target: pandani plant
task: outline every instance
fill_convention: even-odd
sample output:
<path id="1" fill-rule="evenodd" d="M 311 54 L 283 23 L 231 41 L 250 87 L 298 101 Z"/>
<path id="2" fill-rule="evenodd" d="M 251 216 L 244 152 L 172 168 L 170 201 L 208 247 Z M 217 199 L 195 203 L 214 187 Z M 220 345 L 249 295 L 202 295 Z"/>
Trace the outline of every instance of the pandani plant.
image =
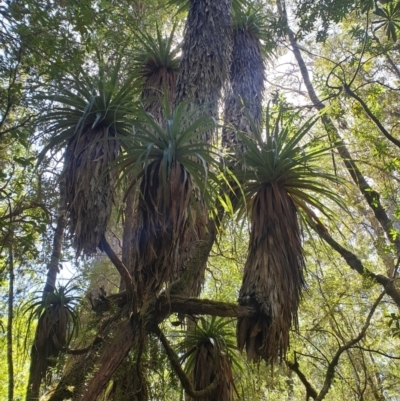
<path id="1" fill-rule="evenodd" d="M 204 401 L 229 401 L 234 399 L 234 392 L 237 392 L 234 382 L 234 372 L 242 372 L 243 368 L 237 350 L 234 332 L 232 325 L 232 321 L 214 316 L 209 318 L 201 317 L 196 323 L 193 329 L 184 332 L 185 337 L 184 341 L 180 344 L 181 360 L 185 365 L 185 370 L 187 374 L 193 381 L 195 390 L 203 390 L 213 383 L 214 380 L 218 380 L 218 385 L 213 393 L 199 400 Z"/>
<path id="2" fill-rule="evenodd" d="M 164 124 L 159 125 L 151 115 L 143 111 L 134 123 L 135 135 L 123 139 L 126 152 L 118 159 L 118 169 L 132 173 L 134 177 L 130 190 L 136 185 L 139 190 L 139 197 L 137 213 L 137 222 L 133 239 L 134 247 L 134 272 L 139 298 L 143 299 L 144 293 L 153 294 L 158 292 L 164 284 L 168 286 L 177 276 L 181 265 L 181 257 L 186 241 L 187 230 L 194 224 L 205 226 L 208 216 L 201 213 L 205 208 L 199 206 L 199 202 L 209 202 L 212 198 L 215 186 L 210 185 L 210 181 L 218 182 L 218 177 L 214 171 L 218 166 L 218 155 L 212 145 L 202 142 L 197 138 L 205 131 L 212 129 L 215 125 L 215 120 L 205 116 L 195 120 L 196 110 L 187 113 L 187 103 L 180 103 L 171 115 L 168 99 L 164 97 L 164 115 L 168 116 Z M 199 200 L 194 193 L 195 187 L 202 196 Z"/>
<path id="3" fill-rule="evenodd" d="M 281 109 L 274 122 L 268 106 L 266 117 L 266 131 L 265 135 L 253 124 L 252 136 L 238 132 L 247 150 L 242 159 L 242 164 L 246 168 L 235 173 L 242 186 L 243 196 L 240 203 L 239 216 L 247 212 L 250 216 L 250 235 L 247 258 L 244 269 L 244 275 L 239 295 L 239 305 L 254 307 L 258 312 L 258 317 L 237 318 L 237 342 L 240 350 L 246 347 L 248 359 L 257 361 L 262 358 L 270 363 L 284 357 L 289 345 L 289 334 L 292 324 L 297 325 L 297 314 L 304 284 L 304 274 L 305 262 L 302 244 L 300 221 L 319 225 L 324 227 L 319 217 L 333 218 L 325 201 L 331 201 L 344 208 L 344 204 L 333 187 L 338 183 L 338 177 L 323 169 L 321 160 L 333 150 L 322 145 L 323 139 L 309 141 L 307 136 L 317 119 L 308 120 L 300 127 L 295 127 L 292 117 L 286 121 Z"/>
<path id="4" fill-rule="evenodd" d="M 230 84 L 225 101 L 224 120 L 227 126 L 223 129 L 222 138 L 222 145 L 230 151 L 240 155 L 245 151 L 243 143 L 236 132 L 241 131 L 246 132 L 251 136 L 251 125 L 244 111 L 243 102 L 246 106 L 247 113 L 251 116 L 252 123 L 259 128 L 262 122 L 262 103 L 266 77 L 265 72 L 265 61 L 271 58 L 275 43 L 272 37 L 268 20 L 261 6 L 257 7 L 251 4 L 244 7 L 236 8 L 233 13 L 233 38 L 232 59 L 230 67 Z"/>
<path id="5" fill-rule="evenodd" d="M 40 118 L 39 122 L 44 128 L 45 133 L 51 136 L 49 142 L 38 157 L 40 161 L 50 149 L 58 150 L 66 146 L 64 165 L 66 180 L 66 196 L 69 231 L 74 237 L 74 244 L 77 256 L 82 253 L 88 256 L 94 254 L 106 229 L 111 210 L 114 189 L 117 177 L 116 173 L 110 166 L 121 152 L 121 138 L 132 135 L 132 116 L 138 106 L 137 98 L 138 90 L 133 83 L 133 77 L 122 78 L 122 58 L 118 58 L 114 66 L 105 66 L 100 59 L 98 75 L 94 76 L 83 72 L 78 76 L 74 77 L 69 88 L 64 88 L 60 94 L 40 96 L 43 100 L 52 101 L 53 106 L 50 112 Z"/>
<path id="6" fill-rule="evenodd" d="M 170 35 L 165 38 L 157 24 L 156 29 L 155 36 L 145 32 L 136 34 L 136 38 L 139 43 L 134 49 L 135 55 L 131 66 L 133 70 L 133 74 L 136 75 L 142 84 L 142 92 L 141 97 L 145 111 L 151 114 L 160 125 L 166 120 L 162 114 L 164 93 L 165 90 L 171 109 L 172 109 L 180 60 L 178 54 L 180 50 L 179 46 L 174 45 L 174 40 L 176 25 L 173 25 Z"/>
<path id="7" fill-rule="evenodd" d="M 24 312 L 28 314 L 28 331 L 34 320 L 37 320 L 38 326 L 32 349 L 31 356 L 37 360 L 35 364 L 30 364 L 35 370 L 30 372 L 30 384 L 40 387 L 40 383 L 47 377 L 47 382 L 50 382 L 49 368 L 56 367 L 57 357 L 63 352 L 65 352 L 74 336 L 78 333 L 79 327 L 79 314 L 77 311 L 77 307 L 81 299 L 79 295 L 81 289 L 69 282 L 67 285 L 56 287 L 53 292 L 46 293 L 45 296 L 39 295 L 25 308 Z"/>

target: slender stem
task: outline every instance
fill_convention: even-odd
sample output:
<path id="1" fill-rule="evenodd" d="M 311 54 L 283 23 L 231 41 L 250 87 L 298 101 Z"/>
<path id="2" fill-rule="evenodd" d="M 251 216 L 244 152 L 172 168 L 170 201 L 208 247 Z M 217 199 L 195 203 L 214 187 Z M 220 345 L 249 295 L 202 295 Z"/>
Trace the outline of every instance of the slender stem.
<path id="1" fill-rule="evenodd" d="M 308 401 L 309 397 L 310 397 L 314 399 L 317 397 L 318 393 L 314 386 L 308 380 L 302 371 L 300 369 L 299 364 L 296 359 L 295 362 L 293 362 L 287 361 L 286 363 L 289 368 L 294 372 L 296 373 L 300 380 L 302 382 L 306 389 L 306 398 Z"/>
<path id="2" fill-rule="evenodd" d="M 381 132 L 387 139 L 398 147 L 400 147 L 400 141 L 393 137 L 386 129 L 381 123 L 378 118 L 374 115 L 368 106 L 356 93 L 352 91 L 348 85 L 344 85 L 344 87 L 346 94 L 353 98 L 358 102 L 359 102 L 362 107 L 368 116 L 375 124 Z"/>
<path id="3" fill-rule="evenodd" d="M 60 178 L 59 188 L 60 192 L 59 201 L 58 218 L 53 240 L 52 252 L 50 261 L 48 264 L 48 269 L 46 283 L 43 292 L 43 298 L 49 293 L 54 291 L 56 283 L 56 279 L 59 272 L 59 263 L 61 255 L 62 249 L 62 245 L 64 233 L 67 221 L 66 216 L 66 178 L 63 171 Z"/>
<path id="4" fill-rule="evenodd" d="M 66 216 L 66 178 L 64 172 L 62 172 L 60 177 L 59 188 L 60 189 L 59 204 L 57 223 L 54 235 L 52 247 L 52 252 L 48 268 L 46 283 L 43 290 L 43 299 L 50 293 L 54 292 L 57 276 L 59 272 L 59 262 L 61 257 L 63 237 L 67 221 Z M 45 359 L 44 365 L 47 369 L 47 364 L 48 362 L 45 355 L 40 355 L 36 346 L 36 344 L 33 344 L 31 350 L 31 358 L 30 373 L 26 397 L 26 401 L 35 401 L 39 399 L 39 395 L 42 378 L 42 369 L 38 367 L 43 363 L 43 359 Z M 38 323 L 36 330 L 35 339 L 37 338 L 40 327 Z"/>
<path id="5" fill-rule="evenodd" d="M 8 401 L 13 401 L 14 397 L 14 377 L 13 354 L 13 317 L 14 283 L 14 260 L 13 255 L 12 234 L 11 236 L 11 241 L 9 247 L 9 287 L 8 312 L 7 335 L 7 352 L 8 374 Z"/>
<path id="6" fill-rule="evenodd" d="M 347 249 L 342 246 L 324 229 L 320 226 L 315 226 L 314 228 L 321 238 L 343 257 L 347 263 L 349 267 L 364 277 L 369 279 L 376 283 L 382 285 L 385 289 L 387 293 L 400 308 L 400 293 L 395 284 L 395 280 L 386 276 L 380 274 L 376 274 L 367 269 L 356 255 Z"/>

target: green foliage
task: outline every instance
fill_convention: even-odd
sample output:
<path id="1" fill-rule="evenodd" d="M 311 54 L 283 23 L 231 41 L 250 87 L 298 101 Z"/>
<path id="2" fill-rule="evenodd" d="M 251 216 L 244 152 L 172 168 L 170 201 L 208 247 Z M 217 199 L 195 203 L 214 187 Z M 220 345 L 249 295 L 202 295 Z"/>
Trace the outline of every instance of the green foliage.
<path id="1" fill-rule="evenodd" d="M 397 32 L 400 28 L 400 2 L 390 2 L 385 6 L 381 7 L 377 7 L 374 12 L 380 18 L 374 22 L 375 26 L 375 30 L 382 28 L 384 29 L 388 39 L 392 39 L 395 43 L 397 40 Z"/>
<path id="2" fill-rule="evenodd" d="M 100 60 L 98 76 L 93 76 L 82 71 L 79 75 L 74 76 L 71 89 L 64 89 L 61 94 L 50 95 L 46 94 L 38 95 L 38 99 L 55 102 L 54 108 L 39 119 L 38 123 L 44 127 L 44 132 L 51 135 L 50 140 L 39 156 L 39 162 L 49 150 L 64 145 L 75 135 L 79 136 L 88 129 L 104 127 L 115 136 L 129 136 L 132 132 L 132 121 L 130 117 L 138 106 L 135 96 L 138 94 L 138 89 L 133 83 L 133 77 L 128 77 L 121 85 L 122 61 L 119 57 L 113 67 L 106 66 Z"/>
<path id="3" fill-rule="evenodd" d="M 365 13 L 375 8 L 375 0 L 325 0 L 317 2 L 310 0 L 299 0 L 296 11 L 296 17 L 298 18 L 301 30 L 305 34 L 312 32 L 317 27 L 317 42 L 323 42 L 327 39 L 329 28 L 336 23 L 340 22 L 348 16 L 352 12 L 356 10 L 359 12 Z"/>
<path id="4" fill-rule="evenodd" d="M 176 38 L 180 37 L 181 16 L 174 16 L 162 0 L 112 2 L 108 0 L 47 2 L 27 0 L 22 2 L 6 2 L 0 6 L 3 23 L 0 32 L 0 269 L 0 360 L 6 361 L 7 355 L 8 248 L 12 246 L 17 267 L 13 338 L 14 342 L 15 399 L 22 399 L 25 395 L 29 359 L 23 349 L 24 337 L 30 343 L 37 318 L 50 322 L 58 309 L 62 320 L 68 319 L 72 329 L 76 326 L 70 313 L 77 313 L 73 292 L 43 301 L 37 296 L 24 316 L 18 309 L 22 297 L 30 298 L 31 281 L 38 280 L 49 257 L 56 216 L 59 149 L 87 127 L 104 125 L 124 136 L 125 153 L 117 166 L 135 171 L 137 180 L 145 176 L 145 167 L 156 160 L 163 164 L 163 178 L 168 177 L 168 164 L 178 159 L 195 175 L 200 186 L 214 191 L 209 199 L 215 199 L 221 180 L 210 183 L 218 173 L 220 156 L 216 148 L 201 143 L 197 136 L 216 124 L 205 118 L 185 136 L 191 116 L 181 107 L 181 117 L 168 113 L 164 123 L 157 127 L 148 115 L 138 112 L 139 87 L 127 73 L 133 69 L 144 77 L 162 63 L 178 67 L 178 55 L 172 35 L 167 27 L 176 24 Z M 400 166 L 397 149 L 381 138 L 361 108 L 326 85 L 332 69 L 346 82 L 352 80 L 360 58 L 361 65 L 352 86 L 394 136 L 398 138 L 399 76 L 395 69 L 400 63 L 398 52 L 399 6 L 397 1 L 347 0 L 300 0 L 286 3 L 290 21 L 315 89 L 326 105 L 331 104 L 329 115 L 367 182 L 381 196 L 374 198 L 373 207 L 379 207 L 379 200 L 394 226 L 389 235 L 398 236 Z M 308 218 L 320 218 L 322 213 L 341 216 L 331 236 L 375 275 L 391 277 L 397 255 L 356 186 L 345 185 L 338 177 L 350 177 L 336 148 L 329 149 L 323 136 L 313 137 L 317 124 L 313 119 L 304 123 L 282 117 L 269 117 L 269 135 L 259 134 L 257 139 L 248 141 L 255 153 L 246 160 L 248 168 L 239 179 L 244 180 L 243 187 L 248 202 L 261 184 L 273 180 L 283 183 L 288 179 L 288 189 L 293 190 L 295 181 L 310 180 L 293 195 Z M 310 232 L 303 235 L 307 265 L 307 286 L 299 312 L 299 331 L 291 333 L 290 360 L 296 360 L 305 376 L 319 391 L 323 386 L 328 364 L 340 346 L 360 332 L 379 285 L 349 267 L 346 260 Z M 337 401 L 350 398 L 366 400 L 397 399 L 399 392 L 398 376 L 399 317 L 395 302 L 387 295 L 361 343 L 342 355 L 334 373 L 335 380 L 326 399 Z M 208 262 L 204 296 L 235 303 L 242 276 L 248 240 L 246 220 L 238 222 L 225 214 L 224 228 Z M 305 390 L 297 375 L 284 367 L 252 366 L 241 360 L 247 375 L 237 374 L 234 382 L 243 401 L 261 400 L 304 399 Z M 265 72 L 269 82 L 267 98 L 276 87 L 287 100 L 287 107 L 300 108 L 299 118 L 310 106 L 310 99 L 303 100 L 304 86 L 292 62 L 287 70 L 284 58 Z M 167 357 L 154 343 L 143 362 L 151 379 L 151 399 L 176 400 L 182 395 L 178 384 L 172 381 Z M 274 35 L 282 36 L 287 32 L 282 18 L 272 17 L 261 1 L 251 1 L 259 15 L 252 15 L 234 1 L 235 17 L 240 14 L 244 19 L 241 23 L 269 46 Z M 95 271 L 90 260 L 85 265 L 95 287 L 112 282 L 106 292 L 118 291 L 119 274 L 104 268 Z M 48 145 L 41 156 L 50 149 L 55 156 L 34 171 L 34 163 L 41 143 L 33 124 L 38 115 Z M 198 321 L 196 342 L 217 336 L 216 344 L 225 347 L 227 341 Z M 0 400 L 7 397 L 7 363 L 2 363 L 0 371 Z M 73 261 L 67 237 L 63 252 L 63 263 Z M 122 228 L 112 219 L 109 229 L 120 238 Z M 97 47 L 110 62 L 101 63 L 93 50 Z M 121 65 L 117 79 L 111 66 L 117 57 Z M 278 41 L 277 54 L 286 54 L 287 46 Z M 154 39 L 144 31 L 144 27 L 156 27 Z M 91 339 L 99 327 L 91 325 L 86 339 Z M 333 199 L 319 189 L 326 187 L 338 197 Z M 115 194 L 115 204 L 125 206 L 121 194 Z M 346 204 L 351 214 L 344 213 L 337 198 Z M 230 210 L 228 193 L 219 194 Z M 208 326 L 218 326 L 218 320 L 205 319 Z M 179 7 L 177 0 L 172 0 L 174 11 Z M 100 65 L 101 80 L 94 72 Z M 187 10 L 189 1 L 179 3 Z M 87 320 L 93 311 L 85 311 Z"/>
<path id="5" fill-rule="evenodd" d="M 24 312 L 28 314 L 28 332 L 30 327 L 35 320 L 39 321 L 40 330 L 38 330 L 35 341 L 37 345 L 42 346 L 48 342 L 53 341 L 57 347 L 67 347 L 73 338 L 79 331 L 79 314 L 77 307 L 81 299 L 77 294 L 81 291 L 77 285 L 71 285 L 68 282 L 67 285 L 55 288 L 53 292 L 48 293 L 43 297 L 41 294 L 34 298 L 32 302 L 24 308 Z"/>
<path id="6" fill-rule="evenodd" d="M 139 41 L 139 45 L 134 49 L 135 54 L 132 66 L 137 76 L 144 79 L 154 74 L 163 68 L 170 70 L 177 71 L 179 67 L 180 59 L 178 55 L 180 48 L 174 45 L 175 33 L 176 25 L 173 26 L 170 35 L 165 38 L 160 28 L 157 24 L 156 29 L 156 37 L 146 32 L 137 32 L 137 40 Z"/>
<path id="7" fill-rule="evenodd" d="M 211 201 L 213 187 L 209 185 L 208 180 L 218 183 L 218 177 L 214 172 L 209 170 L 209 166 L 218 167 L 219 163 L 219 157 L 214 147 L 198 139 L 204 133 L 215 127 L 216 123 L 212 118 L 205 116 L 196 119 L 199 110 L 192 109 L 188 112 L 188 104 L 184 102 L 178 105 L 172 116 L 170 112 L 167 99 L 165 98 L 164 114 L 168 116 L 165 123 L 165 128 L 156 123 L 153 117 L 144 112 L 139 113 L 134 124 L 135 134 L 130 137 L 123 138 L 123 143 L 126 151 L 117 162 L 118 168 L 126 170 L 128 168 L 132 169 L 138 180 L 142 175 L 146 179 L 146 167 L 154 161 L 159 161 L 161 165 L 161 177 L 164 183 L 168 180 L 170 170 L 175 162 L 180 163 L 190 175 L 194 182 L 205 196 L 206 200 Z"/>
<path id="8" fill-rule="evenodd" d="M 245 133 L 239 132 L 238 133 L 248 149 L 243 158 L 244 169 L 235 173 L 243 189 L 243 197 L 240 209 L 240 215 L 245 212 L 256 195 L 261 189 L 267 186 L 282 188 L 287 192 L 294 203 L 298 211 L 303 213 L 308 221 L 315 221 L 322 225 L 314 210 L 317 210 L 331 220 L 332 216 L 328 208 L 319 196 L 332 201 L 344 209 L 343 202 L 336 192 L 331 189 L 330 184 L 337 185 L 340 181 L 336 175 L 322 169 L 320 165 L 321 158 L 328 156 L 332 149 L 323 145 L 322 137 L 309 141 L 304 141 L 306 136 L 317 121 L 317 118 L 306 121 L 302 126 L 297 128 L 292 117 L 285 122 L 283 113 L 280 109 L 274 121 L 267 107 L 266 120 L 266 135 L 265 140 L 261 131 L 253 124 L 252 129 L 254 140 Z"/>
<path id="9" fill-rule="evenodd" d="M 186 360 L 185 368 L 188 373 L 192 372 L 197 359 L 197 353 L 202 345 L 212 344 L 213 359 L 217 360 L 221 354 L 227 355 L 233 367 L 239 372 L 243 371 L 243 367 L 237 351 L 235 333 L 232 325 L 232 321 L 225 319 L 213 316 L 209 318 L 200 317 L 193 330 L 189 330 L 181 333 L 185 336 L 184 342 L 180 343 L 180 348 Z"/>

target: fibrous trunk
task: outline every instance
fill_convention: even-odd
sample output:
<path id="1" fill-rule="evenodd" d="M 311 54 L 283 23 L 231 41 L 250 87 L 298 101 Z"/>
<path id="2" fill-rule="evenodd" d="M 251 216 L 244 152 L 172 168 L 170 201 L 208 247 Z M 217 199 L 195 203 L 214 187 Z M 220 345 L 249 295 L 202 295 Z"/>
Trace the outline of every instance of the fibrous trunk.
<path id="1" fill-rule="evenodd" d="M 115 176 L 110 167 L 111 163 L 115 160 L 119 153 L 119 141 L 110 132 L 108 127 L 93 128 L 76 133 L 68 145 L 65 161 L 66 175 L 66 193 L 70 232 L 74 234 L 74 245 L 78 256 L 81 252 L 89 256 L 96 253 L 96 249 L 102 237 L 105 233 L 111 210 Z"/>
<path id="2" fill-rule="evenodd" d="M 233 401 L 233 387 L 232 380 L 233 376 L 230 362 L 228 356 L 217 350 L 215 350 L 214 344 L 210 341 L 198 346 L 192 377 L 193 377 L 194 386 L 196 391 L 205 389 L 215 380 L 219 380 L 219 384 L 214 392 L 210 395 L 206 397 L 198 398 L 199 401 Z M 186 397 L 186 401 L 195 401 L 190 397 Z"/>
<path id="3" fill-rule="evenodd" d="M 189 103 L 189 107 L 198 109 L 198 117 L 205 115 L 218 118 L 218 107 L 222 89 L 229 77 L 229 71 L 231 52 L 231 0 L 191 0 L 188 17 L 186 22 L 181 61 L 176 86 L 175 105 L 185 101 Z M 205 240 L 208 213 L 198 190 L 196 190 L 197 208 L 199 212 L 196 219 L 204 219 L 189 230 L 187 244 L 184 248 L 184 258 L 181 267 L 181 277 L 185 269 L 192 265 L 191 260 L 201 260 L 200 265 L 196 266 L 190 273 L 190 282 L 186 283 L 184 292 L 189 296 L 198 296 L 203 282 L 206 263 L 211 246 L 199 247 Z M 200 139 L 206 142 L 210 142 L 215 132 L 211 131 L 204 133 Z M 198 249 L 202 250 L 199 254 Z"/>
<path id="4" fill-rule="evenodd" d="M 296 210 L 292 200 L 283 189 L 276 186 L 265 186 L 255 197 L 252 208 L 251 229 L 248 256 L 245 266 L 243 281 L 239 296 L 239 304 L 256 308 L 260 312 L 257 318 L 246 317 L 238 319 L 237 328 L 238 349 L 246 348 L 248 358 L 254 360 L 264 359 L 269 362 L 285 355 L 289 345 L 289 333 L 292 322 L 297 323 L 297 312 L 300 302 L 301 290 L 304 284 L 303 275 L 304 260 L 302 251 L 300 233 Z"/>
<path id="5" fill-rule="evenodd" d="M 222 138 L 222 145 L 232 151 L 235 151 L 239 156 L 243 154 L 245 150 L 244 144 L 237 135 L 235 131 L 239 130 L 251 135 L 252 129 L 246 113 L 244 111 L 244 106 L 247 108 L 248 114 L 253 121 L 255 127 L 259 128 L 262 121 L 262 100 L 264 88 L 265 73 L 264 62 L 261 53 L 259 40 L 251 35 L 246 29 L 235 29 L 233 36 L 232 63 L 230 69 L 230 86 L 225 103 L 224 117 L 225 123 L 234 129 L 224 128 Z"/>
<path id="6" fill-rule="evenodd" d="M 184 41 L 182 49 L 182 56 L 177 83 L 175 104 L 185 101 L 189 102 L 195 107 L 199 108 L 202 115 L 207 115 L 217 118 L 218 112 L 218 103 L 223 86 L 228 78 L 231 52 L 231 0 L 190 0 L 190 7 L 185 29 Z M 211 139 L 213 133 L 209 132 L 203 139 L 207 141 Z"/>
<path id="7" fill-rule="evenodd" d="M 47 384 L 49 384 L 51 376 L 48 370 L 56 365 L 57 359 L 63 349 L 67 346 L 69 330 L 68 323 L 68 309 L 57 304 L 49 306 L 39 319 L 34 341 L 31 351 L 31 361 L 29 385 L 27 395 L 27 400 L 29 401 L 38 399 L 40 386 L 47 375 Z"/>
<path id="8" fill-rule="evenodd" d="M 142 92 L 142 100 L 145 111 L 153 116 L 156 122 L 161 126 L 165 126 L 165 119 L 170 116 L 164 116 L 162 104 L 163 104 L 163 97 L 166 96 L 170 107 L 170 112 L 173 113 L 173 100 L 175 92 L 177 75 L 177 71 L 173 69 L 163 67 L 146 79 Z"/>
<path id="9" fill-rule="evenodd" d="M 192 189 L 192 181 L 190 175 L 180 163 L 174 161 L 170 167 L 164 170 L 161 161 L 155 161 L 148 166 L 141 184 L 139 198 L 137 224 L 134 240 L 134 253 L 135 279 L 139 300 L 146 294 L 156 294 L 161 288 L 163 284 L 169 284 L 177 274 L 181 259 L 181 245 L 185 243 L 185 238 L 188 225 L 190 196 Z"/>

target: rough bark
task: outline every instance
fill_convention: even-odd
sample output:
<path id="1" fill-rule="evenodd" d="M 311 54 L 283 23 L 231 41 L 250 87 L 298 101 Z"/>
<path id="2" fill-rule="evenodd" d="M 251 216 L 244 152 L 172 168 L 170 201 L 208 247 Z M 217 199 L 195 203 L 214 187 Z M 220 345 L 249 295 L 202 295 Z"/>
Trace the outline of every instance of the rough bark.
<path id="1" fill-rule="evenodd" d="M 200 107 L 202 114 L 218 118 L 218 103 L 223 85 L 228 78 L 231 52 L 231 0 L 191 0 L 188 17 L 186 22 L 182 52 L 182 56 L 176 88 L 175 104 L 185 101 L 192 103 L 196 107 Z M 211 138 L 211 132 L 202 139 L 208 142 Z"/>
<path id="2" fill-rule="evenodd" d="M 253 36 L 246 28 L 236 28 L 233 33 L 233 38 L 232 61 L 230 69 L 230 86 L 225 101 L 224 121 L 226 125 L 232 126 L 234 129 L 224 128 L 222 136 L 222 145 L 232 151 L 236 151 L 238 156 L 242 155 L 245 149 L 243 143 L 235 132 L 238 130 L 247 133 L 251 135 L 252 130 L 251 125 L 243 109 L 245 107 L 255 126 L 259 128 L 262 121 L 262 101 L 264 89 L 265 73 L 265 66 L 261 53 L 259 40 Z"/>
<path id="3" fill-rule="evenodd" d="M 165 118 L 169 116 L 164 116 L 163 109 L 163 96 L 166 96 L 170 106 L 171 114 L 173 111 L 173 102 L 175 91 L 178 72 L 169 68 L 161 67 L 160 69 L 146 79 L 142 93 L 142 100 L 145 111 L 152 115 L 157 123 L 161 126 L 165 126 Z M 165 89 L 167 93 L 164 94 Z"/>
<path id="4" fill-rule="evenodd" d="M 45 297 L 47 293 L 53 292 L 55 288 L 57 275 L 59 272 L 59 265 L 65 228 L 67 223 L 66 216 L 66 179 L 64 171 L 60 176 L 59 191 L 60 191 L 59 198 L 59 202 L 58 215 L 56 227 L 54 234 L 51 257 L 49 263 L 47 267 L 48 269 L 46 283 L 43 292 L 43 297 Z"/>
<path id="5" fill-rule="evenodd" d="M 158 324 L 167 318 L 170 314 L 174 313 L 192 315 L 205 315 L 223 317 L 252 317 L 256 316 L 258 312 L 255 308 L 248 307 L 235 304 L 204 299 L 193 298 L 171 294 L 169 298 L 165 294 L 161 294 L 154 309 L 158 311 L 153 320 Z M 104 312 L 110 310 L 112 306 L 123 307 L 127 304 L 127 296 L 125 290 L 119 293 L 95 300 L 94 309 L 97 312 Z"/>
<path id="6" fill-rule="evenodd" d="M 215 221 L 210 220 L 205 231 L 200 229 L 200 238 L 199 235 L 199 230 L 191 233 L 192 242 L 188 244 L 186 252 L 186 260 L 183 261 L 182 270 L 177 281 L 172 284 L 170 292 L 171 296 L 175 295 L 187 297 L 195 297 L 199 296 L 204 279 L 204 276 L 208 258 L 216 237 Z"/>
<path id="7" fill-rule="evenodd" d="M 106 345 L 102 350 L 101 354 L 96 363 L 100 368 L 100 372 L 96 372 L 93 377 L 84 387 L 82 391 L 74 396 L 74 400 L 85 401 L 91 401 L 95 400 L 99 397 L 117 369 L 126 357 L 131 348 L 138 342 L 138 336 L 134 334 L 140 330 L 136 323 L 129 319 L 119 323 L 115 330 L 115 337 L 111 338 L 107 341 Z"/>

